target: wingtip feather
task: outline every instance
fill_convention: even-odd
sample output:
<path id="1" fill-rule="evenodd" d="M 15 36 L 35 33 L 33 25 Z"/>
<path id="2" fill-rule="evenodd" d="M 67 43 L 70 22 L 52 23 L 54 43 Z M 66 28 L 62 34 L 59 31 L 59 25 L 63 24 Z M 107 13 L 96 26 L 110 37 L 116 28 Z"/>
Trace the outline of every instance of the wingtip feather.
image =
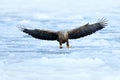
<path id="1" fill-rule="evenodd" d="M 24 26 L 20 25 L 17 25 L 17 27 L 20 31 L 24 31 L 25 27 L 24 29 Z"/>
<path id="2" fill-rule="evenodd" d="M 108 20 L 107 19 L 103 17 L 104 18 L 99 19 L 98 22 L 100 25 L 104 27 L 107 26 L 108 22 Z"/>

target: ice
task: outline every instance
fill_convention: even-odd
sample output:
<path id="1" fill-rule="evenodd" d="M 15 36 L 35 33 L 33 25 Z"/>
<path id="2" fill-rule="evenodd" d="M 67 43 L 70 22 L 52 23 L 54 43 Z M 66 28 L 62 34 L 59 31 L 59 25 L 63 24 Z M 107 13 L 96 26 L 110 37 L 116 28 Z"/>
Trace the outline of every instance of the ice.
<path id="1" fill-rule="evenodd" d="M 117 80 L 119 80 L 120 79 L 118 74 L 116 75 L 111 75 L 116 73 L 108 66 L 105 66 L 105 62 L 103 60 L 99 59 L 95 58 L 97 59 L 86 58 L 82 59 L 73 59 L 64 57 L 60 58 L 48 58 L 42 57 L 44 58 L 38 59 L 27 60 L 21 63 L 10 64 L 6 67 L 4 67 L 2 72 L 3 76 L 2 75 L 2 80 L 19 79 L 17 80 L 23 79 L 21 80 L 36 79 L 40 80 L 41 79 L 45 80 L 50 79 L 50 80 L 55 79 L 60 79 L 58 80 L 64 79 L 62 80 L 67 79 L 73 80 L 75 79 L 79 80 L 79 78 L 83 79 L 84 80 L 95 80 L 99 78 L 99 80 L 109 79 L 109 77 L 114 78 Z"/>
<path id="2" fill-rule="evenodd" d="M 120 1 L 116 0 L 103 0 L 105 1 L 97 0 L 29 0 L 31 1 L 23 0 L 0 0 L 0 12 L 1 10 L 0 17 L 0 80 L 57 80 L 113 80 L 120 80 L 120 29 L 119 25 L 120 17 L 120 9 L 119 11 L 120 5 Z M 80 39 L 74 40 L 69 41 L 71 47 L 70 49 L 66 48 L 66 44 L 63 44 L 63 48 L 59 50 L 59 43 L 56 41 L 47 41 L 35 39 L 28 35 L 20 31 L 17 26 L 20 25 L 23 27 L 33 29 L 37 28 L 40 29 L 47 29 L 55 31 L 66 29 L 64 30 L 68 30 L 73 29 L 87 23 L 93 23 L 99 21 L 97 20 L 104 17 L 108 20 L 108 26 L 101 30 L 93 34 Z"/>

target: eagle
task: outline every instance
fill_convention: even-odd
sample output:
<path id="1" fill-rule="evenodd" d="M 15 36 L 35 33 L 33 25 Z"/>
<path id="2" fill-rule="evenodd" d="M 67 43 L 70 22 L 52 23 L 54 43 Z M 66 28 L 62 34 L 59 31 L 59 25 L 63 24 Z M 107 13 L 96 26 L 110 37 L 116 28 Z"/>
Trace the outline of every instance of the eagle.
<path id="1" fill-rule="evenodd" d="M 49 30 L 37 29 L 29 29 L 21 27 L 18 28 L 23 32 L 28 34 L 37 39 L 52 41 L 56 41 L 55 40 L 59 42 L 59 48 L 62 48 L 62 44 L 66 43 L 66 47 L 68 48 L 72 47 L 69 45 L 69 39 L 76 39 L 84 37 L 88 35 L 92 35 L 91 34 L 96 32 L 97 31 L 103 29 L 106 25 L 107 27 L 107 20 L 104 18 L 101 19 L 95 23 L 91 24 L 88 23 L 86 24 L 71 30 L 67 30 L 53 31 Z"/>

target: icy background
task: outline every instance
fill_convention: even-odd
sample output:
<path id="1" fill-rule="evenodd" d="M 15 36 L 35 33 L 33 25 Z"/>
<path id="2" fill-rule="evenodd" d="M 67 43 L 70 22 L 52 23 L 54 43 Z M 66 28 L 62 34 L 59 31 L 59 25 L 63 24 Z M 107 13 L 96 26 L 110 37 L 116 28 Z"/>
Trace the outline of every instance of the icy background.
<path id="1" fill-rule="evenodd" d="M 120 25 L 119 27 L 120 21 L 120 0 L 0 0 L 0 80 L 120 80 Z M 68 29 L 72 29 L 81 25 L 88 23 L 95 23 L 98 19 L 103 17 L 107 18 L 109 21 L 107 27 L 99 31 L 92 35 L 79 39 L 69 41 L 72 48 L 68 49 L 63 44 L 63 49 L 58 49 L 58 42 L 54 41 L 44 41 L 35 39 L 27 35 L 20 31 L 16 26 L 21 24 L 28 28 L 35 28 L 55 30 Z"/>

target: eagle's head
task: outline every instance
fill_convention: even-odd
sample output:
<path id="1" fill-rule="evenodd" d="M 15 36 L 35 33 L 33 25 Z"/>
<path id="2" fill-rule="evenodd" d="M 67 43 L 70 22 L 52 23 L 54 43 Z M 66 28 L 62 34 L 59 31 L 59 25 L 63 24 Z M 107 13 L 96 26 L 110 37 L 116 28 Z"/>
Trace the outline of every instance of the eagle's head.
<path id="1" fill-rule="evenodd" d="M 59 31 L 58 34 L 58 41 L 64 43 L 68 40 L 68 32 L 66 31 Z"/>

